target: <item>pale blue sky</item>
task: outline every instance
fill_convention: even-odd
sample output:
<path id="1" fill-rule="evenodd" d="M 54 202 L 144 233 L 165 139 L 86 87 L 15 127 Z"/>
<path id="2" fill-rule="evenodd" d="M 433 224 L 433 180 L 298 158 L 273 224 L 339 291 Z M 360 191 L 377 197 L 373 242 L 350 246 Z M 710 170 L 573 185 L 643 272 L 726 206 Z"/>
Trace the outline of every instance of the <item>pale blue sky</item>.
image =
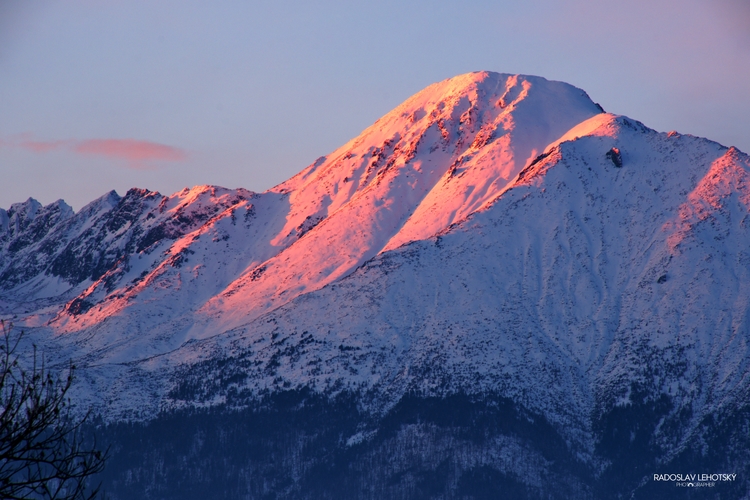
<path id="1" fill-rule="evenodd" d="M 287 178 L 339 146 L 414 93 L 433 82 L 474 70 L 533 74 L 579 86 L 608 111 L 628 115 L 655 129 L 702 135 L 750 153 L 750 3 L 745 0 L 593 0 L 504 2 L 500 1 L 369 1 L 240 1 L 88 0 L 46 1 L 0 0 L 0 208 L 33 196 L 45 204 L 62 197 L 76 209 L 113 188 L 122 194 L 130 187 L 143 187 L 169 194 L 188 185 L 211 184 L 262 191 Z"/>

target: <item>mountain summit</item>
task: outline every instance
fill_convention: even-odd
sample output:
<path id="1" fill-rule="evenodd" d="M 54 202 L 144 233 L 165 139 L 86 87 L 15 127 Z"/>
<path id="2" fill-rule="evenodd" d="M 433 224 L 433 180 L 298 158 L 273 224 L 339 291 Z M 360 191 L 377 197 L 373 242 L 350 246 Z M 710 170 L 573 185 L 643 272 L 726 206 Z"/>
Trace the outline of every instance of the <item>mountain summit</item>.
<path id="1" fill-rule="evenodd" d="M 147 421 L 169 412 L 200 408 L 248 409 L 261 413 L 271 399 L 289 393 L 310 395 L 308 401 L 353 401 L 329 411 L 355 419 L 348 431 L 317 427 L 309 435 L 338 435 L 325 449 L 360 450 L 362 462 L 340 473 L 348 477 L 393 447 L 410 450 L 416 434 L 430 436 L 437 462 L 421 463 L 426 475 L 452 463 L 441 476 L 443 496 L 452 497 L 493 476 L 532 497 L 586 498 L 665 494 L 649 475 L 679 467 L 748 471 L 750 440 L 739 430 L 750 424 L 749 273 L 750 158 L 739 150 L 677 132 L 659 133 L 630 118 L 606 113 L 579 88 L 537 77 L 480 72 L 447 79 L 417 93 L 345 145 L 264 194 L 202 185 L 167 196 L 141 189 L 107 194 L 74 214 L 62 201 L 43 208 L 33 199 L 0 212 L 0 291 L 2 314 L 31 329 L 35 341 L 60 361 L 72 358 L 83 368 L 76 394 L 80 405 L 92 405 L 110 423 L 125 418 Z M 381 498 L 417 490 L 407 461 L 383 468 Z M 446 445 L 437 434 L 464 444 L 461 453 Z M 481 421 L 483 439 L 464 441 Z M 289 496 L 304 497 L 299 474 Z M 733 485 L 730 496 L 749 491 L 744 485 Z"/>
<path id="2" fill-rule="evenodd" d="M 201 186 L 166 197 L 144 190 L 132 190 L 122 199 L 113 192 L 83 208 L 75 217 L 42 233 L 15 255 L 2 283 L 25 302 L 59 293 L 69 303 L 49 323 L 59 332 L 87 331 L 107 321 L 105 337 L 115 334 L 118 346 L 129 330 L 134 333 L 130 321 L 146 320 L 151 331 L 155 322 L 171 333 L 166 346 L 155 347 L 149 339 L 143 355 L 177 347 L 181 342 L 238 326 L 299 296 L 340 279 L 379 253 L 435 235 L 494 200 L 525 166 L 574 126 L 602 111 L 584 92 L 569 85 L 536 77 L 479 72 L 463 75 L 431 85 L 396 108 L 343 147 L 318 160 L 291 179 L 262 194 Z M 50 258 L 37 263 L 40 247 Z M 123 332 L 111 323 L 121 323 Z"/>

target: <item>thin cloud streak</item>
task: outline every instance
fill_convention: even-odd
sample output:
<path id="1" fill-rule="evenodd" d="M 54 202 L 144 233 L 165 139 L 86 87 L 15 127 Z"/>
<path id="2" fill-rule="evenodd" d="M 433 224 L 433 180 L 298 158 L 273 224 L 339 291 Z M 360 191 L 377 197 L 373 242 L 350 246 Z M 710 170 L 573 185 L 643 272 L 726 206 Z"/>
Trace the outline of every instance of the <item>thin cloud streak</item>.
<path id="1" fill-rule="evenodd" d="M 70 144 L 70 141 L 44 141 L 26 140 L 19 143 L 19 146 L 30 151 L 40 153 L 45 153 L 50 151 Z"/>
<path id="2" fill-rule="evenodd" d="M 187 159 L 187 153 L 180 149 L 167 145 L 144 140 L 128 139 L 89 139 L 80 141 L 68 140 L 42 141 L 31 138 L 30 134 L 25 134 L 14 140 L 0 140 L 0 146 L 8 146 L 21 148 L 36 153 L 47 153 L 56 149 L 67 149 L 79 155 L 98 156 L 127 161 L 129 167 L 137 169 L 150 169 L 154 168 L 150 161 L 182 161 Z"/>
<path id="3" fill-rule="evenodd" d="M 188 158 L 185 152 L 177 148 L 153 142 L 130 139 L 92 139 L 80 142 L 74 147 L 74 151 L 80 154 L 97 155 L 128 160 L 132 162 L 139 162 L 151 160 L 178 161 Z"/>
<path id="4" fill-rule="evenodd" d="M 20 148 L 37 153 L 46 153 L 52 150 L 73 145 L 74 141 L 67 140 L 45 141 L 36 140 L 32 134 L 27 132 L 11 136 L 6 139 L 0 138 L 0 147 Z"/>

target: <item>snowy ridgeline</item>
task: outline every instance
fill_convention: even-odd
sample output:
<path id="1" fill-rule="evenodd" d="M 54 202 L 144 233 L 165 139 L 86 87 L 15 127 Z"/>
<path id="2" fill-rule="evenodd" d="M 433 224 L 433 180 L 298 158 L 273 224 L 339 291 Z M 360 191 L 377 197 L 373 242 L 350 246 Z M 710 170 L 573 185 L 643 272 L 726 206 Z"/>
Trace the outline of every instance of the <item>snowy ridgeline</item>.
<path id="1" fill-rule="evenodd" d="M 241 407 L 263 394 L 305 388 L 325 394 L 358 393 L 363 410 L 383 416 L 405 395 L 497 394 L 546 419 L 585 462 L 597 463 L 598 422 L 617 408 L 668 399 L 651 437 L 666 456 L 679 452 L 700 433 L 699 426 L 708 416 L 743 409 L 749 392 L 750 278 L 750 159 L 744 153 L 701 138 L 656 132 L 631 119 L 604 113 L 584 92 L 561 82 L 484 72 L 464 75 L 429 86 L 375 123 L 361 135 L 278 186 L 262 194 L 204 186 L 165 196 L 144 190 L 108 194 L 74 214 L 62 201 L 43 208 L 33 200 L 0 212 L 0 313 L 26 329 L 56 362 L 74 359 L 81 368 L 75 394 L 81 406 L 92 405 L 107 418 L 151 418 L 161 409 L 227 405 Z"/>

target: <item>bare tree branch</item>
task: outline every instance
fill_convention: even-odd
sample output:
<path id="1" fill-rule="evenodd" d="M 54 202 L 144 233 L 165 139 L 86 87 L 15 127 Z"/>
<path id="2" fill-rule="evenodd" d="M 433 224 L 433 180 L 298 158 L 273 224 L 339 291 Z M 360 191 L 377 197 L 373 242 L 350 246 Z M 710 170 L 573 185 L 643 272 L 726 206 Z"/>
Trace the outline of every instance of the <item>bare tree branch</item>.
<path id="1" fill-rule="evenodd" d="M 19 499 L 36 498 L 62 500 L 93 499 L 98 493 L 98 488 L 87 491 L 87 479 L 103 469 L 108 453 L 98 451 L 95 442 L 88 446 L 84 441 L 82 430 L 89 414 L 80 419 L 74 418 L 67 395 L 73 380 L 74 364 L 69 366 L 67 378 L 55 378 L 37 354 L 35 345 L 30 368 L 26 369 L 18 359 L 17 352 L 24 333 L 13 334 L 11 325 L 1 321 L 2 333 L 0 344 L 0 499 Z"/>

